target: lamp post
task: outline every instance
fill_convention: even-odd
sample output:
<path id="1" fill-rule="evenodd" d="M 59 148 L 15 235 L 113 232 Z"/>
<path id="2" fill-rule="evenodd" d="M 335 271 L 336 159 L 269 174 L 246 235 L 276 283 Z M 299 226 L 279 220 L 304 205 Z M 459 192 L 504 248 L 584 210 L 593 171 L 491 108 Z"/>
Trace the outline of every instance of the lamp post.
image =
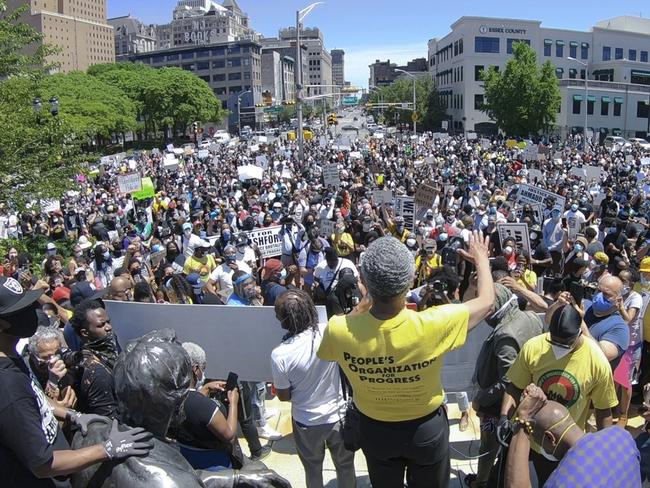
<path id="1" fill-rule="evenodd" d="M 584 130 L 583 134 L 584 134 L 583 148 L 586 153 L 587 151 L 587 134 L 588 112 L 588 62 L 583 62 L 575 58 L 571 57 L 567 57 L 567 59 L 576 62 L 581 65 L 585 67 L 585 109 Z"/>
<path id="2" fill-rule="evenodd" d="M 300 31 L 301 23 L 314 8 L 324 3 L 325 2 L 315 2 L 303 9 L 296 12 L 296 60 L 297 68 L 296 87 L 295 91 L 296 95 L 296 112 L 298 124 L 297 133 L 299 160 L 302 162 L 304 158 L 304 142 L 303 125 L 302 102 L 302 86 L 303 82 L 302 63 L 302 55 L 300 43 Z"/>
<path id="3" fill-rule="evenodd" d="M 252 91 L 250 90 L 240 92 L 237 96 L 237 103 L 238 123 L 238 133 L 241 138 L 241 98 L 244 94 L 248 93 L 252 93 Z"/>
<path id="4" fill-rule="evenodd" d="M 412 74 L 404 70 L 399 69 L 395 69 L 395 71 L 400 72 L 412 78 L 413 80 L 413 118 L 412 116 L 413 124 L 413 131 L 414 135 L 417 135 L 417 126 L 416 103 L 416 83 L 417 77 Z"/>

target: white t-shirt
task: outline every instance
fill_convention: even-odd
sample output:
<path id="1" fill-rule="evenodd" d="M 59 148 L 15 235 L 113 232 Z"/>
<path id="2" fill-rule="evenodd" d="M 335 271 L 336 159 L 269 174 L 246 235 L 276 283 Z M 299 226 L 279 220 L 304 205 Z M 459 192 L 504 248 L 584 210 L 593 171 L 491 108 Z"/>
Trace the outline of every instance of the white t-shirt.
<path id="1" fill-rule="evenodd" d="M 340 415 L 346 403 L 342 397 L 338 367 L 336 363 L 320 360 L 316 354 L 322 340 L 322 335 L 327 324 L 319 324 L 319 331 L 309 329 L 283 342 L 272 351 L 271 364 L 274 385 L 276 389 L 291 389 L 292 416 L 295 421 L 306 426 L 314 426 L 334 423 L 340 420 Z"/>
<path id="2" fill-rule="evenodd" d="M 338 279 L 330 286 L 338 271 L 340 277 L 340 270 L 345 269 L 351 269 L 353 272 L 355 277 L 359 278 L 359 274 L 354 264 L 349 260 L 345 258 L 339 258 L 339 262 L 334 270 L 329 268 L 326 259 L 317 264 L 314 270 L 314 277 L 318 279 L 322 283 L 324 290 L 333 289 L 336 285 Z"/>
<path id="3" fill-rule="evenodd" d="M 223 263 L 216 268 L 210 275 L 210 280 L 218 284 L 219 292 L 227 302 L 233 292 L 233 288 L 232 277 L 235 271 L 225 263 Z M 251 269 L 244 261 L 236 261 L 238 269 L 247 273 L 252 273 Z"/>

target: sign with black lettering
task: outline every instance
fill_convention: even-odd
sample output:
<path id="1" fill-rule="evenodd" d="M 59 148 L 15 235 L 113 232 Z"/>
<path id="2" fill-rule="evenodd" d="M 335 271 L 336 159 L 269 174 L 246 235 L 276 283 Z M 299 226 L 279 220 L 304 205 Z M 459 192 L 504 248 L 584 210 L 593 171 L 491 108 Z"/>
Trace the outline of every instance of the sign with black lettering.
<path id="1" fill-rule="evenodd" d="M 119 191 L 121 193 L 131 193 L 139 191 L 142 189 L 142 181 L 140 173 L 130 173 L 123 175 L 118 175 L 117 180 Z"/>
<path id="2" fill-rule="evenodd" d="M 395 200 L 395 216 L 401 216 L 404 218 L 405 228 L 413 232 L 415 223 L 415 203 L 413 197 L 397 197 Z"/>
<path id="3" fill-rule="evenodd" d="M 530 238 L 527 223 L 500 223 L 496 225 L 499 234 L 499 238 L 502 248 L 504 241 L 508 238 L 514 238 L 518 248 L 523 250 L 529 257 L 531 252 Z"/>
<path id="4" fill-rule="evenodd" d="M 325 187 L 331 186 L 337 189 L 340 187 L 340 181 L 338 165 L 334 164 L 323 165 L 323 182 Z"/>
<path id="5" fill-rule="evenodd" d="M 433 206 L 437 193 L 436 187 L 426 184 L 419 184 L 415 196 L 415 204 L 419 207 L 429 208 Z"/>
<path id="6" fill-rule="evenodd" d="M 282 254 L 282 241 L 280 236 L 281 226 L 274 226 L 266 228 L 258 229 L 246 233 L 247 234 L 251 242 L 257 245 L 263 258 L 275 257 Z"/>
<path id="7" fill-rule="evenodd" d="M 520 184 L 515 198 L 516 204 L 539 204 L 545 207 L 546 202 L 548 199 L 552 199 L 558 207 L 565 208 L 566 198 L 559 195 L 541 188 L 527 184 Z"/>

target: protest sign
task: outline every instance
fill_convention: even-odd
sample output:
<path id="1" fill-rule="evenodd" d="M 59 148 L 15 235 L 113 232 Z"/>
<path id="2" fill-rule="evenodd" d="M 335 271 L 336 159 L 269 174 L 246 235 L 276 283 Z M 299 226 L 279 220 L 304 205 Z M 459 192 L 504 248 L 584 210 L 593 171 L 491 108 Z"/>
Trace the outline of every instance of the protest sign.
<path id="1" fill-rule="evenodd" d="M 469 140 L 476 140 L 478 136 L 477 135 L 475 132 L 467 132 L 466 135 L 466 139 Z"/>
<path id="2" fill-rule="evenodd" d="M 319 222 L 319 226 L 320 236 L 329 239 L 335 230 L 335 222 L 328 219 L 320 219 Z"/>
<path id="3" fill-rule="evenodd" d="M 282 254 L 282 240 L 280 236 L 280 233 L 282 226 L 270 226 L 272 227 L 262 228 L 247 232 L 247 234 L 251 242 L 257 245 L 263 258 L 267 258 L 279 256 Z"/>
<path id="4" fill-rule="evenodd" d="M 268 160 L 266 155 L 259 155 L 257 156 L 256 157 L 256 165 L 266 169 L 268 166 Z"/>
<path id="5" fill-rule="evenodd" d="M 266 136 L 258 136 L 257 139 L 260 144 L 264 144 L 268 143 L 268 137 Z"/>
<path id="6" fill-rule="evenodd" d="M 523 154 L 523 159 L 526 161 L 536 161 L 538 158 L 538 148 L 536 145 L 532 144 L 528 144 L 524 149 Z"/>
<path id="7" fill-rule="evenodd" d="M 395 216 L 403 216 L 405 224 L 405 228 L 413 232 L 415 223 L 415 203 L 413 197 L 397 197 L 395 200 Z"/>
<path id="8" fill-rule="evenodd" d="M 132 198 L 136 200 L 140 200 L 149 198 L 153 198 L 155 195 L 155 191 L 153 182 L 150 177 L 144 177 L 141 181 L 142 186 L 141 190 L 132 193 Z"/>
<path id="9" fill-rule="evenodd" d="M 529 169 L 528 172 L 528 180 L 532 183 L 536 181 L 541 182 L 544 178 L 542 171 L 535 169 Z"/>
<path id="10" fill-rule="evenodd" d="M 372 197 L 375 205 L 379 206 L 385 203 L 391 203 L 393 199 L 393 195 L 392 191 L 388 190 L 374 190 L 372 193 Z"/>
<path id="11" fill-rule="evenodd" d="M 566 217 L 567 224 L 568 228 L 568 236 L 569 240 L 575 240 L 577 237 L 581 227 L 580 222 L 575 215 L 571 215 L 571 212 L 569 212 Z"/>
<path id="12" fill-rule="evenodd" d="M 328 142 L 326 137 L 322 136 L 319 139 L 319 147 L 323 148 L 327 146 Z"/>
<path id="13" fill-rule="evenodd" d="M 170 157 L 166 157 L 163 161 L 163 165 L 164 169 L 168 170 L 173 171 L 177 170 L 179 166 L 179 160 L 174 157 L 173 156 L 168 154 L 167 156 L 172 156 Z"/>
<path id="14" fill-rule="evenodd" d="M 41 208 L 42 208 L 44 212 L 49 213 L 59 211 L 61 210 L 60 201 L 60 200 L 56 199 L 58 200 L 45 200 L 41 201 Z"/>
<path id="15" fill-rule="evenodd" d="M 502 247 L 506 238 L 510 237 L 514 238 L 517 244 L 518 248 L 522 249 L 529 257 L 531 252 L 530 238 L 527 223 L 498 223 L 497 228 L 499 235 L 499 239 Z"/>
<path id="16" fill-rule="evenodd" d="M 197 155 L 199 159 L 204 159 L 208 157 L 209 155 L 209 151 L 205 149 L 203 149 L 198 151 L 198 155 Z"/>
<path id="17" fill-rule="evenodd" d="M 325 187 L 331 186 L 338 189 L 340 186 L 340 181 L 338 165 L 334 164 L 328 164 L 323 166 L 323 171 L 322 169 L 323 177 L 323 183 Z"/>
<path id="18" fill-rule="evenodd" d="M 517 146 L 517 141 L 512 139 L 508 139 L 507 141 L 506 139 L 506 147 L 509 149 L 511 149 Z"/>
<path id="19" fill-rule="evenodd" d="M 166 146 L 166 150 L 169 152 L 173 152 L 174 150 L 174 146 L 173 144 L 169 144 Z"/>
<path id="20" fill-rule="evenodd" d="M 117 180 L 118 188 L 120 193 L 131 193 L 139 191 L 142 189 L 142 181 L 140 173 L 130 173 L 123 175 L 118 175 Z"/>
<path id="21" fill-rule="evenodd" d="M 426 184 L 420 184 L 417 188 L 415 196 L 415 204 L 419 207 L 429 208 L 432 207 L 434 202 L 437 195 L 437 190 L 434 186 Z"/>
<path id="22" fill-rule="evenodd" d="M 646 165 L 650 165 L 650 157 L 643 157 L 645 158 L 641 158 L 640 163 L 645 166 Z"/>
<path id="23" fill-rule="evenodd" d="M 255 153 L 255 152 L 259 151 L 259 145 L 251 145 L 250 148 L 249 147 L 251 153 Z"/>
<path id="24" fill-rule="evenodd" d="M 484 151 L 485 150 L 489 149 L 491 143 L 490 140 L 485 138 L 482 138 L 480 139 L 481 147 Z"/>
<path id="25" fill-rule="evenodd" d="M 238 167 L 238 176 L 240 181 L 244 181 L 254 179 L 262 180 L 263 178 L 264 169 L 258 166 L 252 165 L 246 165 Z"/>
<path id="26" fill-rule="evenodd" d="M 549 198 L 554 200 L 557 205 L 564 208 L 566 200 L 566 198 L 549 191 L 538 187 L 527 184 L 520 184 L 516 194 L 515 200 L 517 204 L 523 204 L 527 203 L 534 204 L 539 204 L 545 207 L 546 201 Z"/>

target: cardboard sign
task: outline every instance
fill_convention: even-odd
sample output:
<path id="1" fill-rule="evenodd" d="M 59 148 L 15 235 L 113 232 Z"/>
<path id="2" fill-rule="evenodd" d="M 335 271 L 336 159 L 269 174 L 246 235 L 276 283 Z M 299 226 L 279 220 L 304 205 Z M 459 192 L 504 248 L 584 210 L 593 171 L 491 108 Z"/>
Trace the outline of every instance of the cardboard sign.
<path id="1" fill-rule="evenodd" d="M 483 138 L 481 138 L 480 141 L 481 146 L 482 150 L 486 150 L 489 149 L 491 143 L 489 139 Z"/>
<path id="2" fill-rule="evenodd" d="M 516 204 L 523 204 L 527 203 L 534 204 L 539 204 L 545 207 L 545 203 L 547 199 L 551 198 L 555 201 L 556 205 L 560 206 L 564 209 L 566 198 L 544 189 L 528 184 L 520 184 L 515 198 Z"/>
<path id="3" fill-rule="evenodd" d="M 526 254 L 530 257 L 531 251 L 530 238 L 527 223 L 497 223 L 497 230 L 502 248 L 505 240 L 510 237 L 515 239 L 517 244 L 518 248 L 523 249 Z"/>
<path id="4" fill-rule="evenodd" d="M 437 195 L 437 191 L 435 187 L 427 184 L 419 184 L 415 196 L 415 204 L 419 207 L 429 208 L 432 207 L 434 202 Z"/>
<path id="5" fill-rule="evenodd" d="M 372 193 L 372 197 L 375 205 L 379 206 L 385 203 L 391 203 L 393 200 L 393 192 L 389 190 L 374 190 Z"/>
<path id="6" fill-rule="evenodd" d="M 319 222 L 319 230 L 320 236 L 329 239 L 334 232 L 336 223 L 328 219 L 320 219 Z"/>
<path id="7" fill-rule="evenodd" d="M 209 151 L 205 149 L 203 149 L 198 151 L 198 158 L 200 159 L 204 159 L 208 157 L 209 155 Z"/>
<path id="8" fill-rule="evenodd" d="M 404 217 L 405 227 L 412 232 L 414 231 L 415 219 L 415 203 L 413 197 L 397 197 L 395 200 L 395 215 Z"/>
<path id="9" fill-rule="evenodd" d="M 338 165 L 334 164 L 323 165 L 323 183 L 325 187 L 331 186 L 337 189 L 341 188 L 340 187 L 340 181 Z"/>
<path id="10" fill-rule="evenodd" d="M 279 256 L 282 254 L 282 240 L 280 236 L 280 233 L 282 226 L 272 226 L 267 228 L 257 229 L 246 233 L 253 244 L 254 242 L 259 249 L 263 258 L 267 258 Z"/>
<path id="11" fill-rule="evenodd" d="M 142 179 L 140 173 L 130 173 L 123 175 L 117 175 L 117 181 L 119 192 L 122 193 L 128 194 L 142 190 Z"/>
<path id="12" fill-rule="evenodd" d="M 525 147 L 523 154 L 523 157 L 525 161 L 537 161 L 538 159 L 538 148 L 536 145 L 530 144 Z"/>

